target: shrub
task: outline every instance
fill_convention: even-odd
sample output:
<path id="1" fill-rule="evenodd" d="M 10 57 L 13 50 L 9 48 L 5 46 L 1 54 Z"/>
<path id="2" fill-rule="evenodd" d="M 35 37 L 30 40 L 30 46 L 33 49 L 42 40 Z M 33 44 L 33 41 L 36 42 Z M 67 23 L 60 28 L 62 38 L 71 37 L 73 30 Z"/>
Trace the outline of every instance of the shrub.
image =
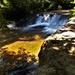
<path id="1" fill-rule="evenodd" d="M 74 8 L 70 10 L 71 14 L 71 18 L 73 16 L 75 16 L 75 6 Z"/>

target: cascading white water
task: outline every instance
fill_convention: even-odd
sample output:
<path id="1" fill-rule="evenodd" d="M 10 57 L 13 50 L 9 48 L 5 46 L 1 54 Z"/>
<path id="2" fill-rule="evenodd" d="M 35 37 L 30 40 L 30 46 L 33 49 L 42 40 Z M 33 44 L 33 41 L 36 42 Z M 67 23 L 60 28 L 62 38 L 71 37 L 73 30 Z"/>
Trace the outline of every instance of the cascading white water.
<path id="1" fill-rule="evenodd" d="M 34 30 L 38 28 L 38 33 L 40 29 L 42 30 L 40 32 L 46 33 L 45 34 L 51 34 L 57 31 L 56 30 L 58 30 L 61 26 L 65 25 L 68 22 L 69 13 L 49 13 L 49 14 L 39 14 L 37 15 L 37 18 L 35 18 L 35 21 L 34 24 L 29 24 L 28 25 L 24 27 L 24 29 L 23 29 L 24 31 Z M 41 28 L 42 28 L 42 29 Z"/>
<path id="2" fill-rule="evenodd" d="M 44 32 L 48 34 L 51 34 L 55 32 L 57 31 L 55 30 L 58 30 L 61 26 L 65 25 L 68 21 L 68 16 L 60 14 L 55 13 L 52 17 L 50 21 L 49 26 L 48 26 L 43 29 L 43 33 Z"/>

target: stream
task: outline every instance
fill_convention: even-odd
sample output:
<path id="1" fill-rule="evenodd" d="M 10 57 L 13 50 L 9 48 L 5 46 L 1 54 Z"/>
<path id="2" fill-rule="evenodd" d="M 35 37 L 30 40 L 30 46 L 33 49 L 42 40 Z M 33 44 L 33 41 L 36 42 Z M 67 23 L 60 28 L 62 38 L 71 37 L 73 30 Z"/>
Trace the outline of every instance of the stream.
<path id="1" fill-rule="evenodd" d="M 24 24 L 24 28 L 21 30 L 25 32 L 31 31 L 35 31 L 36 29 L 38 33 L 44 33 L 45 35 L 55 33 L 57 30 L 68 22 L 69 14 L 70 13 L 41 13 L 43 14 L 38 14 L 30 19 L 26 26 Z"/>
<path id="2" fill-rule="evenodd" d="M 36 14 L 36 15 L 31 17 L 27 19 L 26 20 L 22 19 L 17 23 L 15 24 L 17 25 L 10 24 L 8 25 L 9 29 L 10 27 L 14 29 L 14 28 L 17 29 L 18 23 L 21 28 L 20 32 L 22 33 L 25 32 L 26 33 L 30 31 L 33 32 L 37 33 L 36 32 L 39 34 L 41 33 L 45 35 L 45 36 L 48 35 L 55 33 L 56 31 L 68 22 L 69 14 L 70 13 L 60 13 L 53 12 L 49 13 L 44 13 Z M 37 67 L 38 66 L 33 63 L 32 64 L 30 63 L 22 63 L 24 64 L 20 64 L 17 68 L 16 66 L 17 69 L 16 70 L 12 69 L 11 72 L 13 72 L 13 75 L 25 75 L 33 73 Z M 22 22 L 22 27 L 21 25 Z"/>

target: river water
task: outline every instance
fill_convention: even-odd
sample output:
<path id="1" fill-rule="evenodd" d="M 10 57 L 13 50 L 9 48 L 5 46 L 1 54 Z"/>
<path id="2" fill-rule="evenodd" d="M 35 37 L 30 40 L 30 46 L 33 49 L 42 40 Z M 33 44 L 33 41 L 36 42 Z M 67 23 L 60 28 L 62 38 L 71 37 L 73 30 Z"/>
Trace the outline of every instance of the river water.
<path id="1" fill-rule="evenodd" d="M 68 22 L 69 14 L 70 13 L 57 13 L 54 12 L 50 13 L 42 13 L 36 14 L 36 15 L 31 17 L 26 20 L 23 19 L 18 22 L 16 27 L 16 25 L 11 25 L 10 23 L 9 27 L 13 28 L 17 28 L 17 27 L 19 23 L 21 27 L 21 22 L 23 24 L 21 28 L 20 33 L 21 33 L 25 32 L 23 33 L 27 32 L 25 33 L 29 32 L 33 33 L 34 32 L 39 34 L 42 33 L 45 35 L 49 35 L 54 33 L 60 28 Z M 37 67 L 37 64 L 36 66 L 33 62 L 33 64 L 29 63 L 25 63 L 22 65 L 21 63 L 18 67 L 17 70 L 13 72 L 13 75 L 28 75 L 26 74 L 30 73 L 34 72 Z M 26 68 L 27 65 L 31 65 L 29 66 Z"/>
<path id="2" fill-rule="evenodd" d="M 69 14 L 70 13 L 41 13 L 43 14 L 38 14 L 35 16 L 29 19 L 29 20 L 26 26 L 23 26 L 25 27 L 21 30 L 25 32 L 30 31 L 35 31 L 36 30 L 40 33 L 44 33 L 45 35 L 55 33 L 60 27 L 64 25 L 68 22 Z"/>

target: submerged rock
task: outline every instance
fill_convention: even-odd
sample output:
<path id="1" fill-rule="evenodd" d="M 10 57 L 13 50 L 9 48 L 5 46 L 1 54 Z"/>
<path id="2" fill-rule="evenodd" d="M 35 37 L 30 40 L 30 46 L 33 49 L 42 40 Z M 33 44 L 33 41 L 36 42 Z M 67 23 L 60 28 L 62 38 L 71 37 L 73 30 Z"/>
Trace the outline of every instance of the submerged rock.
<path id="1" fill-rule="evenodd" d="M 55 33 L 50 36 L 46 39 L 41 47 L 41 49 L 38 56 L 39 56 L 39 66 L 35 73 L 32 75 L 75 75 L 75 25 L 73 24 L 68 24 L 66 25 L 61 28 Z"/>

